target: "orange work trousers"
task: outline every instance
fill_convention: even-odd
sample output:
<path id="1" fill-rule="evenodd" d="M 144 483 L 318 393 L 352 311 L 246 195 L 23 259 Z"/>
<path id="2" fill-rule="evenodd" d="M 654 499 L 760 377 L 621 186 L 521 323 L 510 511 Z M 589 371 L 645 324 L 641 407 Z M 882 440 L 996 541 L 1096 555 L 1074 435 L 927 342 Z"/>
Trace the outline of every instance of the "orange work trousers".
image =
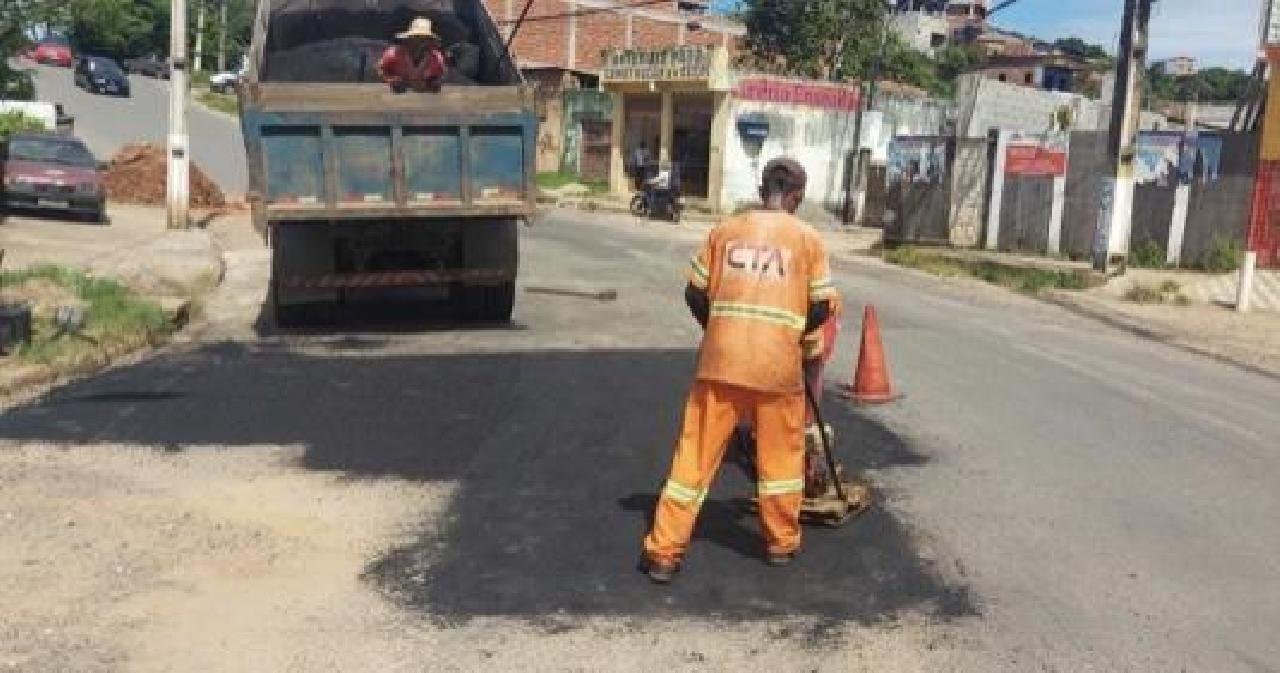
<path id="1" fill-rule="evenodd" d="M 644 553 L 649 560 L 666 564 L 679 563 L 687 548 L 699 509 L 707 494 L 725 453 L 728 439 L 740 421 L 753 422 L 757 434 L 756 451 L 760 519 L 768 553 L 788 553 L 799 549 L 801 539 L 799 517 L 804 491 L 805 448 L 804 443 L 805 401 L 803 392 L 788 394 L 763 393 L 718 382 L 696 381 L 689 395 L 669 477 L 658 500 L 652 529 L 644 541 Z"/>

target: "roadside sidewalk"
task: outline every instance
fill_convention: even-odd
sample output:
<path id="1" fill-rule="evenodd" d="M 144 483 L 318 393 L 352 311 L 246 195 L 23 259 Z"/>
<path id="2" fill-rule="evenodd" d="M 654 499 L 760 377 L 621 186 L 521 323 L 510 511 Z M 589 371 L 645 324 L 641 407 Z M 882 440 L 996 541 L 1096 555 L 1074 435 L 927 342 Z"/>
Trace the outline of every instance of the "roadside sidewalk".
<path id="1" fill-rule="evenodd" d="M 4 250 L 3 269 L 24 268 L 41 264 L 53 264 L 81 269 L 93 275 L 117 279 L 141 294 L 157 298 L 188 298 L 206 292 L 218 283 L 222 272 L 221 252 L 210 233 L 196 226 L 187 230 L 166 230 L 164 209 L 144 206 L 111 205 L 108 210 L 110 221 L 108 226 L 29 216 L 5 215 L 0 230 L 0 249 Z M 199 225 L 201 215 L 193 213 L 193 225 Z"/>
<path id="2" fill-rule="evenodd" d="M 223 263 L 220 248 L 211 233 L 200 228 L 178 231 L 166 230 L 163 209 L 114 205 L 109 207 L 110 225 L 86 224 L 50 218 L 5 214 L 0 223 L 0 249 L 4 250 L 0 303 L 26 306 L 31 331 L 22 345 L 0 358 L 0 396 L 28 395 L 70 377 L 91 373 L 163 344 L 195 317 L 202 299 L 220 283 Z"/>
<path id="3" fill-rule="evenodd" d="M 1050 286 L 1027 293 L 1081 315 L 1141 336 L 1271 375 L 1280 377 L 1280 308 L 1266 291 L 1255 297 L 1255 310 L 1247 314 L 1235 313 L 1233 293 L 1227 302 L 1227 289 L 1234 290 L 1234 273 L 1211 273 L 1182 270 L 1129 269 L 1124 275 L 1108 278 L 1093 272 L 1089 264 L 1062 259 L 974 250 L 940 249 L 917 249 L 920 256 L 1002 268 L 1017 272 L 1044 272 L 1069 276 L 1080 281 L 1067 289 Z M 935 275 L 956 275 L 971 281 L 982 282 L 969 274 L 940 274 L 934 270 Z M 920 268 L 930 271 L 928 263 Z"/>
<path id="4" fill-rule="evenodd" d="M 1102 286 L 1081 292 L 1055 290 L 1044 293 L 1045 299 L 1075 312 L 1154 340 L 1280 377 L 1280 310 L 1261 300 L 1255 300 L 1256 309 L 1243 315 L 1234 311 L 1234 294 L 1228 303 L 1216 294 L 1203 292 L 1202 287 L 1228 282 L 1227 277 L 1236 274 L 1214 274 L 1180 271 L 1131 270 L 1123 276 L 1112 279 Z"/>

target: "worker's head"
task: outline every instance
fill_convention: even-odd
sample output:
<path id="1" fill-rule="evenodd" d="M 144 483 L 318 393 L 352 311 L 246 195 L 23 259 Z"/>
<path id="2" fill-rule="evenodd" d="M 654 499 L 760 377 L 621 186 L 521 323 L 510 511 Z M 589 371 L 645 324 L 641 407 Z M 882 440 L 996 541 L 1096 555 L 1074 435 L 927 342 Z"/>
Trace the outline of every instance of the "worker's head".
<path id="1" fill-rule="evenodd" d="M 408 29 L 396 35 L 398 41 L 413 53 L 418 54 L 424 52 L 430 47 L 439 43 L 439 37 L 434 33 L 431 19 L 420 17 L 414 19 Z"/>
<path id="2" fill-rule="evenodd" d="M 780 210 L 794 214 L 804 199 L 807 182 L 807 175 L 803 167 L 796 161 L 788 158 L 780 158 L 769 161 L 763 170 L 760 196 L 766 208 L 772 210 Z"/>

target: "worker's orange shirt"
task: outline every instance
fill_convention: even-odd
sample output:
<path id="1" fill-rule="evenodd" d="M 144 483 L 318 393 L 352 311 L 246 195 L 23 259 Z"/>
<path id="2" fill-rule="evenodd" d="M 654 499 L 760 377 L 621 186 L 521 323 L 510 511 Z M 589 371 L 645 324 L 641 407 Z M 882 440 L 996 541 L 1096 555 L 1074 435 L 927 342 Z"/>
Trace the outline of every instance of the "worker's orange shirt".
<path id="1" fill-rule="evenodd" d="M 707 290 L 710 303 L 709 319 L 700 352 L 697 379 L 726 383 L 762 392 L 791 393 L 802 391 L 802 337 L 810 302 L 836 298 L 825 247 L 818 233 L 798 218 L 778 211 L 758 211 L 727 219 L 713 229 L 692 262 L 689 280 L 696 287 Z"/>

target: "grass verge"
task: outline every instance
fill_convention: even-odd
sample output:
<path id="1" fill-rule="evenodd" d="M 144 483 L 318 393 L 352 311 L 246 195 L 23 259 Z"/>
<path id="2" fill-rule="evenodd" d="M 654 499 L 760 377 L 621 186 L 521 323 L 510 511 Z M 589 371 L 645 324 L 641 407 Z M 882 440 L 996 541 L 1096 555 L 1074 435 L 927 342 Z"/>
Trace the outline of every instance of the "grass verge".
<path id="1" fill-rule="evenodd" d="M 909 246 L 884 251 L 883 256 L 886 262 L 921 270 L 943 277 L 970 277 L 1020 292 L 1034 295 L 1046 289 L 1082 290 L 1091 286 L 1089 274 L 1083 271 L 1046 269 L 1033 267 L 1010 265 L 983 260 L 967 260 L 923 250 Z"/>
<path id="2" fill-rule="evenodd" d="M 235 116 L 239 115 L 239 102 L 238 97 L 234 95 L 217 93 L 210 91 L 201 91 L 197 93 L 197 100 L 209 108 Z"/>
<path id="3" fill-rule="evenodd" d="M 174 326 L 158 304 L 140 297 L 116 281 L 92 277 L 80 271 L 52 265 L 0 273 L 0 299 L 5 303 L 26 303 L 32 308 L 32 333 L 30 342 L 18 348 L 16 352 L 0 361 L 0 366 L 44 366 L 58 374 L 79 373 L 103 366 L 116 357 L 141 348 L 160 344 L 172 333 Z M 71 334 L 55 324 L 55 311 L 60 307 L 75 307 L 83 313 L 83 325 Z"/>
<path id="4" fill-rule="evenodd" d="M 1123 300 L 1133 303 L 1142 304 L 1159 304 L 1172 303 L 1179 306 L 1186 306 L 1191 304 L 1190 299 L 1185 295 L 1181 293 L 1181 284 L 1175 281 L 1168 280 L 1157 286 L 1140 284 L 1135 284 L 1125 291 L 1122 296 Z"/>
<path id="5" fill-rule="evenodd" d="M 569 173 L 553 171 L 538 173 L 535 177 L 535 181 L 538 188 L 544 190 L 556 190 L 572 184 L 582 184 L 591 195 L 602 194 L 608 192 L 608 184 L 604 182 L 581 182 L 579 176 Z"/>

